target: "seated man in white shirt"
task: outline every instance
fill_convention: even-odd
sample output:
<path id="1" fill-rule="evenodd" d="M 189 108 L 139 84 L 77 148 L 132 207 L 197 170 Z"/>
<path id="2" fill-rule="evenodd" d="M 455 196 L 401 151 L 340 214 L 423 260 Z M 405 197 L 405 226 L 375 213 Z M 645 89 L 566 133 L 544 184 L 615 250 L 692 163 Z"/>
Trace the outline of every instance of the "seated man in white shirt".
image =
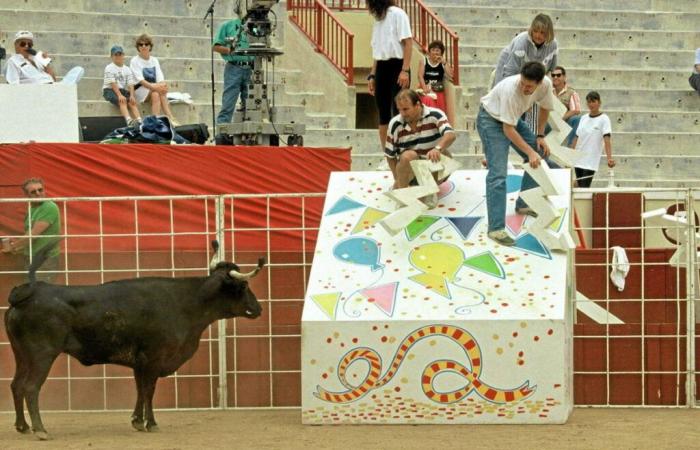
<path id="1" fill-rule="evenodd" d="M 50 64 L 51 60 L 45 52 L 38 52 L 33 49 L 34 45 L 34 37 L 32 33 L 28 31 L 20 31 L 16 33 L 14 41 L 15 53 L 8 61 L 7 65 L 5 78 L 9 84 L 48 84 L 56 82 L 56 77 L 53 69 Z M 68 84 L 76 84 L 82 77 L 84 70 L 82 67 L 74 67 L 66 75 L 61 82 Z"/>
<path id="2" fill-rule="evenodd" d="M 503 245 L 513 246 L 515 242 L 505 229 L 506 201 L 506 180 L 509 148 L 511 144 L 532 168 L 537 168 L 542 158 L 548 156 L 550 151 L 544 137 L 545 126 L 554 101 L 551 79 L 545 77 L 545 68 L 541 63 L 532 61 L 525 64 L 519 74 L 505 78 L 500 82 L 482 99 L 476 125 L 488 163 L 488 173 L 486 179 L 486 195 L 488 218 L 488 237 Z M 540 106 L 536 137 L 520 117 L 536 103 Z M 515 206 L 516 213 L 522 214 L 535 215 L 519 197 Z M 537 187 L 537 183 L 526 173 L 523 178 L 521 191 Z M 550 167 L 558 167 L 548 161 Z"/>

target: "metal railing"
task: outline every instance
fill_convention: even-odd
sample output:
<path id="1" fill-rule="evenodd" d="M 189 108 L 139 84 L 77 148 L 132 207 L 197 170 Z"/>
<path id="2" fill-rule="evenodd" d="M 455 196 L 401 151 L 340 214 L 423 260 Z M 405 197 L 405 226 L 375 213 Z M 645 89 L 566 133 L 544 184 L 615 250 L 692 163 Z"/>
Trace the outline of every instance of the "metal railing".
<path id="1" fill-rule="evenodd" d="M 428 46 L 432 41 L 441 40 L 445 46 L 445 61 L 453 68 L 452 81 L 454 85 L 459 85 L 460 80 L 459 73 L 459 36 L 453 31 L 424 3 L 420 0 L 398 0 L 397 5 L 405 11 L 409 17 L 414 40 L 420 47 L 423 52 L 427 52 Z M 366 0 L 325 0 L 325 4 L 331 9 L 342 11 L 347 10 L 367 10 Z"/>
<path id="2" fill-rule="evenodd" d="M 345 79 L 348 85 L 354 85 L 354 60 L 353 56 L 354 34 L 341 23 L 321 0 L 288 0 L 287 7 L 290 19 L 313 43 L 317 52 L 323 54 L 340 73 Z"/>

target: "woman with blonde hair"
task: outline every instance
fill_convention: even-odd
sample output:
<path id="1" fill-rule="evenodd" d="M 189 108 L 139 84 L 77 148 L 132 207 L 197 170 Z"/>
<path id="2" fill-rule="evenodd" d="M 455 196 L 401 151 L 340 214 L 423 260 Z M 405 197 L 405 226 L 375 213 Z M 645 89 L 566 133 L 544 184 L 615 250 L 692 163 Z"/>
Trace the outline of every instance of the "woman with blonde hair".
<path id="1" fill-rule="evenodd" d="M 538 14 L 533 20 L 528 30 L 520 33 L 500 53 L 495 72 L 494 86 L 506 77 L 519 74 L 522 67 L 526 62 L 537 61 L 544 65 L 547 73 L 551 72 L 557 65 L 558 51 L 558 44 L 554 36 L 554 28 L 551 18 L 546 14 Z"/>
<path id="2" fill-rule="evenodd" d="M 135 97 L 138 103 L 151 102 L 151 111 L 153 115 L 160 115 L 162 111 L 168 118 L 173 126 L 179 125 L 171 112 L 167 96 L 168 90 L 168 85 L 165 81 L 164 76 L 157 58 L 151 55 L 153 47 L 153 39 L 147 34 L 142 34 L 136 38 L 135 44 L 138 54 L 131 59 L 130 68 L 134 75 L 137 81 L 137 88 L 135 91 Z"/>

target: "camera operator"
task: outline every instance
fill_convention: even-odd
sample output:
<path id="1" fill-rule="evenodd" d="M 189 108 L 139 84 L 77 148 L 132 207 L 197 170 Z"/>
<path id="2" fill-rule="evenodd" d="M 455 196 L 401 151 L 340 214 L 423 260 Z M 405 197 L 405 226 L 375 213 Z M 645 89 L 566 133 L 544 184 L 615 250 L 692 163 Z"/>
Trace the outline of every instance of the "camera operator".
<path id="1" fill-rule="evenodd" d="M 243 108 L 245 110 L 248 91 L 248 85 L 250 81 L 253 65 L 254 57 L 250 56 L 233 55 L 234 49 L 250 47 L 247 33 L 243 29 L 241 18 L 235 18 L 222 24 L 219 29 L 213 43 L 213 51 L 219 53 L 227 63 L 224 72 L 224 84 L 221 108 L 216 120 L 217 124 L 231 123 L 236 104 L 240 94 Z"/>

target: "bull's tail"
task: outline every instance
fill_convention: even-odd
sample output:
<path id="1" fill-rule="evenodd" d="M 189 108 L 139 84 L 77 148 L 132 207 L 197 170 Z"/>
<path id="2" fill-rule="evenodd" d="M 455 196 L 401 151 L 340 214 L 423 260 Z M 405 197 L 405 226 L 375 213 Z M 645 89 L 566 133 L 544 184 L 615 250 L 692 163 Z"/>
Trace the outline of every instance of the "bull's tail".
<path id="1" fill-rule="evenodd" d="M 41 266 L 48 258 L 50 253 L 60 242 L 60 238 L 56 238 L 55 241 L 47 245 L 37 252 L 28 268 L 28 279 L 30 284 L 34 284 L 36 281 L 36 272 Z"/>

